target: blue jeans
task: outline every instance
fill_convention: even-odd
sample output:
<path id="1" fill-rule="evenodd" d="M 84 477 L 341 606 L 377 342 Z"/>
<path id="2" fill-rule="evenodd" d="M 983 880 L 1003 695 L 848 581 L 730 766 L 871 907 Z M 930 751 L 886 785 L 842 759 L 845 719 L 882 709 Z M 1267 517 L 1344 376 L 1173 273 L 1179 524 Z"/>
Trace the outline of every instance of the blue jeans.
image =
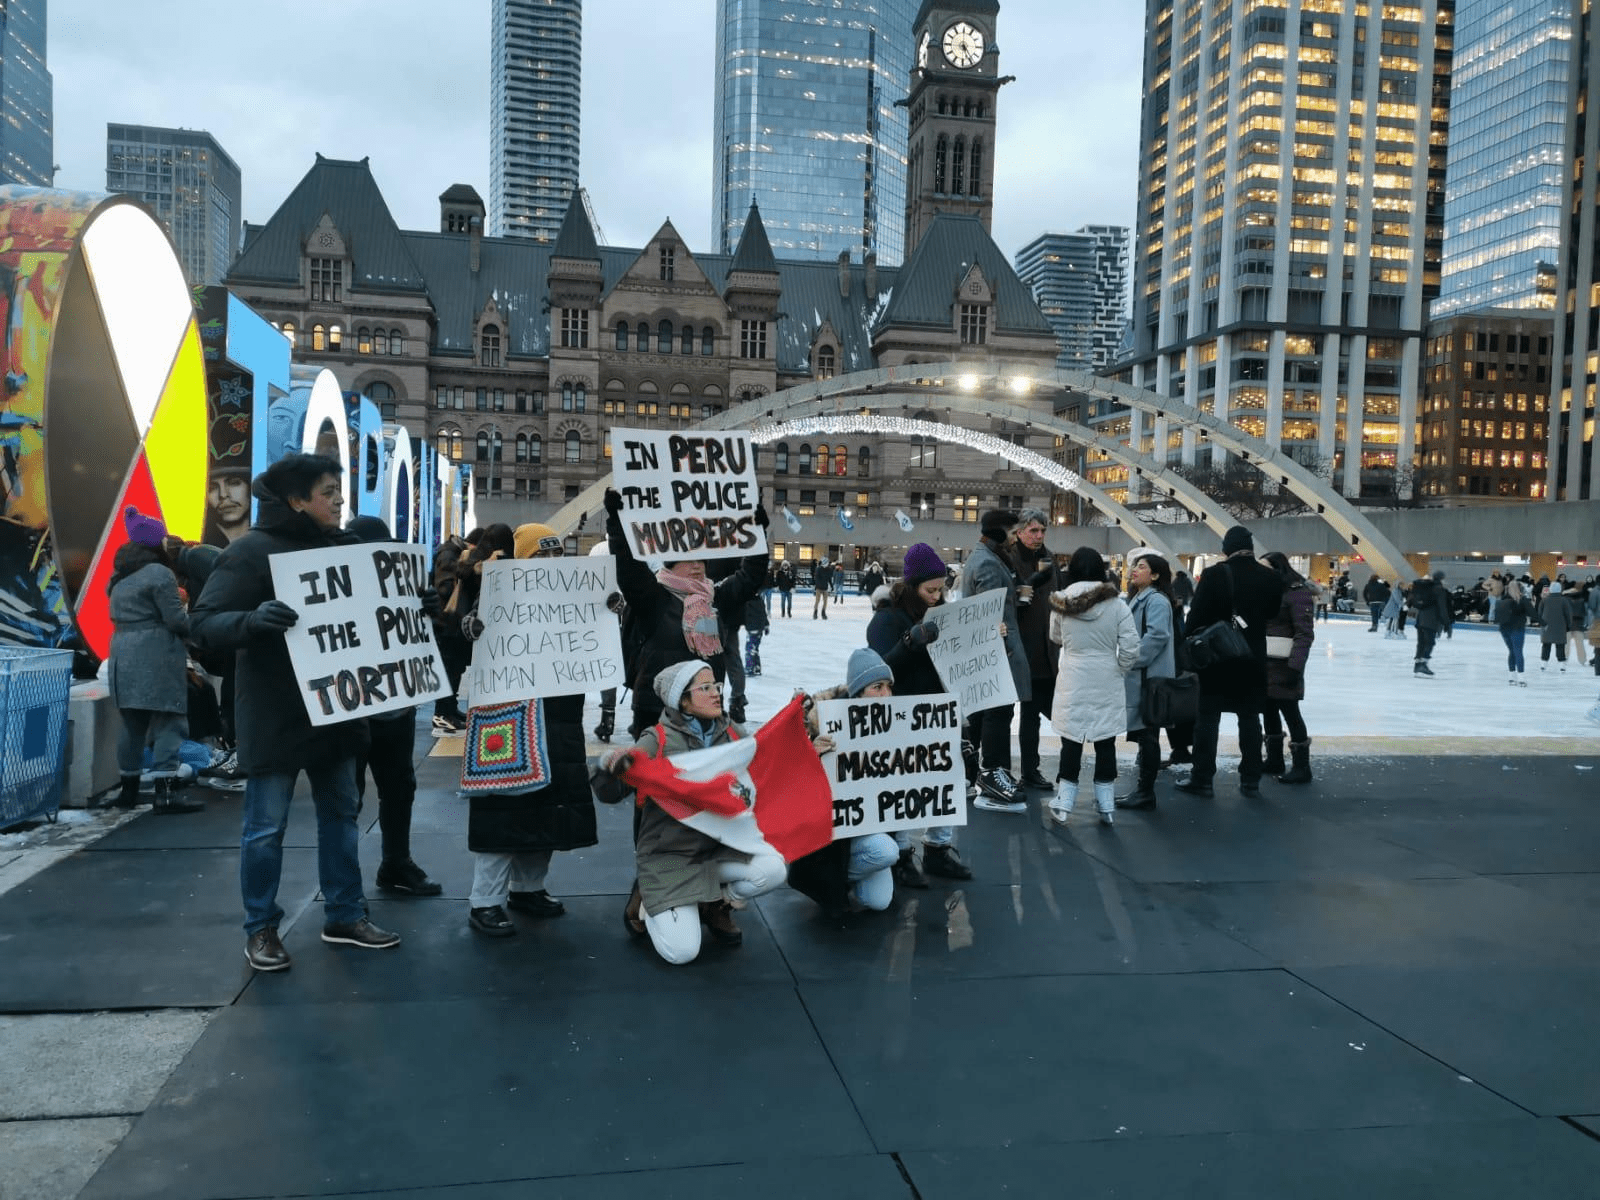
<path id="1" fill-rule="evenodd" d="M 356 761 L 353 756 L 308 772 L 318 821 L 318 866 L 327 924 L 346 924 L 367 916 L 358 857 Z M 284 914 L 276 901 L 281 873 L 283 840 L 298 772 L 249 776 L 245 792 L 240 864 L 240 882 L 246 917 L 244 928 L 248 935 L 279 924 Z"/>
<path id="2" fill-rule="evenodd" d="M 1518 673 L 1525 673 L 1525 667 L 1523 646 L 1526 632 L 1525 628 L 1515 630 L 1501 629 L 1501 635 L 1508 652 L 1508 671 Z"/>
<path id="3" fill-rule="evenodd" d="M 847 878 L 853 884 L 856 897 L 865 908 L 875 911 L 885 911 L 893 899 L 893 879 L 890 869 L 898 860 L 899 848 L 893 837 L 879 833 L 851 839 L 850 844 Z"/>

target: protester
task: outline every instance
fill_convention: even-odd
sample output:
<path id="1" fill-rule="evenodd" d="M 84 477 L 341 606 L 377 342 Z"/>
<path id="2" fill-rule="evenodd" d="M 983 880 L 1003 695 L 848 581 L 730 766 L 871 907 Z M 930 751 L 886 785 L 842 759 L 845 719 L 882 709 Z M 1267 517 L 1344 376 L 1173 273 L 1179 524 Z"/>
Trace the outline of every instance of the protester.
<path id="1" fill-rule="evenodd" d="M 296 610 L 274 597 L 269 559 L 272 554 L 332 547 L 355 540 L 341 530 L 343 469 L 336 459 L 293 452 L 269 466 L 252 484 L 258 515 L 253 529 L 224 549 L 192 614 L 192 635 L 205 648 L 238 651 L 237 698 L 238 761 L 248 777 L 245 793 L 240 867 L 248 961 L 258 971 L 277 971 L 291 966 L 277 931 L 284 912 L 276 902 L 290 802 L 299 773 L 307 773 L 317 814 L 319 871 L 325 914 L 323 941 L 377 949 L 398 946 L 400 936 L 375 925 L 367 916 L 358 857 L 356 762 L 368 739 L 364 720 L 314 727 L 309 721 L 283 634 L 299 620 Z"/>
<path id="2" fill-rule="evenodd" d="M 744 615 L 744 624 L 746 632 L 746 642 L 743 665 L 746 676 L 760 676 L 762 672 L 760 649 L 763 637 L 770 628 L 769 606 L 764 601 L 752 600 L 746 603 Z"/>
<path id="3" fill-rule="evenodd" d="M 1312 780 L 1309 762 L 1310 739 L 1299 706 L 1305 695 L 1305 670 L 1315 636 L 1312 592 L 1305 579 L 1295 571 L 1284 554 L 1274 550 L 1263 556 L 1263 560 L 1276 574 L 1285 587 L 1278 612 L 1267 622 L 1267 703 L 1263 711 L 1266 753 L 1262 770 L 1284 784 L 1303 784 Z M 1286 723 L 1292 768 L 1286 768 L 1283 754 Z"/>
<path id="4" fill-rule="evenodd" d="M 819 617 L 819 606 L 821 619 L 827 620 L 827 610 L 832 588 L 835 569 L 824 555 L 813 567 L 812 578 L 814 599 L 813 604 L 813 620 Z"/>
<path id="5" fill-rule="evenodd" d="M 1019 739 L 1021 758 L 1020 785 L 1049 792 L 1051 785 L 1041 774 L 1040 724 L 1049 722 L 1057 665 L 1056 647 L 1048 640 L 1051 609 L 1046 597 L 1061 587 L 1053 553 L 1043 543 L 1049 519 L 1043 509 L 1029 508 L 1019 512 L 1016 538 L 1010 550 L 1017 579 L 1017 621 L 1030 676 L 1028 698 L 1021 701 Z"/>
<path id="6" fill-rule="evenodd" d="M 1506 579 L 1501 586 L 1501 595 L 1494 601 L 1493 617 L 1507 649 L 1508 683 L 1515 686 L 1526 686 L 1525 673 L 1524 643 L 1527 624 L 1534 611 L 1532 600 L 1523 589 L 1523 585 L 1514 579 Z"/>
<path id="7" fill-rule="evenodd" d="M 1450 631 L 1453 625 L 1453 616 L 1447 592 L 1443 585 L 1444 571 L 1435 571 L 1431 577 L 1420 578 L 1412 585 L 1410 601 L 1416 612 L 1417 642 L 1413 673 L 1432 677 L 1430 661 L 1440 631 Z"/>
<path id="8" fill-rule="evenodd" d="M 963 566 L 963 596 L 970 599 L 998 589 L 1003 593 L 1002 632 L 1005 652 L 1019 700 L 1030 700 L 1031 672 L 1018 620 L 1016 574 L 1009 560 L 1008 542 L 1019 518 L 1012 511 L 996 509 L 985 512 L 980 519 L 981 538 Z M 1011 771 L 1011 727 L 1015 705 L 1007 704 L 986 708 L 971 717 L 969 737 L 980 747 L 981 771 L 978 777 L 979 793 L 974 806 L 991 812 L 1026 813 L 1026 802 Z"/>
<path id="9" fill-rule="evenodd" d="M 553 852 L 595 846 L 597 837 L 582 724 L 583 694 L 475 706 L 468 712 L 467 741 L 462 761 L 461 788 L 468 798 L 468 846 L 474 865 L 467 924 L 488 937 L 511 937 L 517 930 L 506 909 L 543 919 L 563 916 L 566 906 L 547 892 L 545 883 Z M 553 529 L 543 524 L 523 524 L 513 532 L 513 555 L 517 559 L 562 557 L 563 542 Z M 506 762 L 490 740 L 530 748 L 527 758 Z M 469 634 L 475 640 L 484 628 L 476 612 L 464 621 Z"/>
<path id="10" fill-rule="evenodd" d="M 465 718 L 460 709 L 457 695 L 462 675 L 470 659 L 470 646 L 460 630 L 460 614 L 453 603 L 457 579 L 456 570 L 464 555 L 470 551 L 471 545 L 466 539 L 453 535 L 444 540 L 435 552 L 432 567 L 433 586 L 440 596 L 443 607 L 439 619 L 434 622 L 434 636 L 447 677 L 450 693 L 434 701 L 432 726 L 436 736 L 458 733 L 464 729 Z"/>
<path id="11" fill-rule="evenodd" d="M 705 564 L 706 576 L 713 586 L 714 602 L 720 636 L 723 643 L 723 680 L 729 689 L 728 716 L 737 725 L 746 721 L 746 676 L 740 636 L 745 626 L 747 614 L 753 610 L 752 601 L 759 602 L 760 594 L 741 599 L 741 590 L 718 588 L 719 583 L 742 570 L 739 559 L 709 559 Z"/>
<path id="12" fill-rule="evenodd" d="M 926 648 L 939 637 L 939 626 L 928 618 L 929 610 L 944 602 L 947 567 L 935 550 L 924 542 L 911 545 L 905 555 L 902 579 L 892 587 L 887 606 L 875 610 L 867 630 L 867 645 L 882 657 L 893 673 L 898 695 L 937 695 L 947 692 Z M 954 827 L 935 826 L 922 831 L 922 862 L 919 870 L 912 832 L 902 830 L 894 835 L 901 853 L 894 869 L 896 882 L 906 888 L 928 888 L 924 873 L 957 880 L 971 879 L 973 873 L 959 858 L 954 847 Z"/>
<path id="13" fill-rule="evenodd" d="M 677 966 L 695 960 L 702 947 L 702 923 L 721 945 L 738 946 L 743 936 L 733 917 L 731 902 L 746 902 L 784 885 L 787 869 L 782 857 L 771 849 L 754 855 L 738 851 L 675 819 L 647 796 L 638 796 L 639 828 L 635 849 L 638 876 L 624 918 L 635 935 L 647 934 L 659 956 Z M 643 731 L 633 749 L 614 749 L 603 756 L 594 778 L 595 793 L 604 801 L 617 802 L 627 794 L 618 777 L 629 767 L 635 753 L 652 759 L 720 745 L 747 734 L 724 716 L 721 689 L 710 663 L 691 659 L 664 667 L 652 683 L 661 707 L 659 724 Z"/>
<path id="14" fill-rule="evenodd" d="M 1128 737 L 1137 747 L 1137 783 L 1132 791 L 1116 799 L 1117 808 L 1144 809 L 1156 807 L 1155 781 L 1160 768 L 1159 729 L 1146 726 L 1143 717 L 1143 701 L 1151 680 L 1176 676 L 1176 647 L 1177 605 L 1171 594 L 1172 574 L 1168 560 L 1148 548 L 1135 549 L 1127 557 L 1129 608 L 1139 639 L 1138 654 L 1124 678 Z"/>
<path id="15" fill-rule="evenodd" d="M 1566 672 L 1567 644 L 1570 625 L 1570 609 L 1563 597 L 1563 584 L 1558 580 L 1548 584 L 1542 606 L 1543 626 L 1541 630 L 1541 672 L 1546 671 L 1552 648 L 1555 652 L 1560 673 Z"/>
<path id="16" fill-rule="evenodd" d="M 463 733 L 467 719 L 460 711 L 458 697 L 461 676 L 471 659 L 471 642 L 463 630 L 464 619 L 476 608 L 481 587 L 481 575 L 484 562 L 512 557 L 514 544 L 511 526 L 496 522 L 480 530 L 479 534 L 451 564 L 440 591 L 442 599 L 441 618 L 435 623 L 440 637 L 439 645 L 452 693 L 449 705 L 442 714 L 436 700 L 433 732 L 435 737 Z M 435 578 L 442 573 L 436 556 Z"/>
<path id="17" fill-rule="evenodd" d="M 122 719 L 116 754 L 122 782 L 115 806 L 130 809 L 138 804 L 146 743 L 153 744 L 154 812 L 167 815 L 203 810 L 205 804 L 173 794 L 179 780 L 193 773 L 179 759 L 180 744 L 188 735 L 188 656 L 185 641 L 191 627 L 173 568 L 165 524 L 130 507 L 124 511 L 124 527 L 130 540 L 117 550 L 107 590 L 113 631 L 107 673 L 110 696 Z"/>
<path id="18" fill-rule="evenodd" d="M 1390 588 L 1375 572 L 1363 587 L 1362 598 L 1368 605 L 1371 618 L 1369 632 L 1374 632 L 1378 629 L 1381 615 L 1389 599 Z"/>
<path id="19" fill-rule="evenodd" d="M 793 614 L 792 610 L 793 594 L 795 586 L 795 570 L 792 563 L 786 560 L 779 563 L 775 573 L 775 578 L 780 600 L 780 615 L 787 618 L 792 618 Z"/>
<path id="20" fill-rule="evenodd" d="M 1072 554 L 1064 574 L 1065 587 L 1049 596 L 1053 610 L 1052 637 L 1061 647 L 1051 722 L 1062 738 L 1056 793 L 1049 803 L 1050 816 L 1064 823 L 1075 807 L 1084 743 L 1093 743 L 1095 752 L 1094 795 L 1101 822 L 1110 825 L 1114 819 L 1114 786 L 1117 775 L 1115 740 L 1128 730 L 1126 685 L 1123 678 L 1140 656 L 1140 636 L 1128 607 L 1109 580 L 1105 560 L 1091 547 L 1081 547 Z"/>
<path id="21" fill-rule="evenodd" d="M 1229 710 L 1237 715 L 1241 756 L 1240 791 L 1247 796 L 1259 795 L 1262 743 L 1260 714 L 1266 704 L 1266 624 L 1278 611 L 1284 586 L 1272 570 L 1255 560 L 1253 536 L 1244 526 L 1233 526 L 1225 533 L 1222 550 L 1227 557 L 1206 570 L 1200 578 L 1185 627 L 1186 640 L 1220 622 L 1237 621 L 1249 648 L 1248 657 L 1217 663 L 1199 672 L 1201 694 L 1190 773 L 1174 786 L 1188 795 L 1212 797 L 1221 713 Z"/>

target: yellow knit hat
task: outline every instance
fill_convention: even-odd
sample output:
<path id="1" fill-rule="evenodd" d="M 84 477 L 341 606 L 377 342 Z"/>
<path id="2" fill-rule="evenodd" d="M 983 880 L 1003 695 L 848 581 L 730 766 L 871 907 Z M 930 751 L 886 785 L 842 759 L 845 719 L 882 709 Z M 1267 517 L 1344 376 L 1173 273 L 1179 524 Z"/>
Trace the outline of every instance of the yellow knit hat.
<path id="1" fill-rule="evenodd" d="M 514 532 L 514 556 L 518 559 L 532 558 L 542 551 L 551 551 L 562 552 L 563 542 L 551 527 L 538 523 L 529 523 L 517 527 Z"/>

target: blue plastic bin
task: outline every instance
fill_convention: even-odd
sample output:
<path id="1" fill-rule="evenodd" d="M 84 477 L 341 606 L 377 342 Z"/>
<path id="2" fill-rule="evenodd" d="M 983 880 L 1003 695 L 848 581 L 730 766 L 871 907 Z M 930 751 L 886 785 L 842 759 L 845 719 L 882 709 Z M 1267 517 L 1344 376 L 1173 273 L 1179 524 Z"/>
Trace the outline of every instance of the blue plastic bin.
<path id="1" fill-rule="evenodd" d="M 0 829 L 43 815 L 53 815 L 59 808 L 63 780 L 73 656 L 71 651 L 0 645 L 0 712 L 4 720 L 3 770 L 0 774 Z"/>

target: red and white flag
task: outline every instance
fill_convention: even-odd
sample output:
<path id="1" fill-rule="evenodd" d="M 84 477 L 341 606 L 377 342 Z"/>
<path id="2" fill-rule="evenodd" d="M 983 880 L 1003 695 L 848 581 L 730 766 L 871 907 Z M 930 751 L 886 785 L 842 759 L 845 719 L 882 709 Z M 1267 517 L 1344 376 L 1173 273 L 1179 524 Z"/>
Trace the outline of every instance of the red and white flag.
<path id="1" fill-rule="evenodd" d="M 773 850 L 790 863 L 831 843 L 833 832 L 832 794 L 828 779 L 806 732 L 799 696 L 750 738 L 742 738 L 702 750 L 654 760 L 637 753 L 621 778 L 680 822 L 749 855 Z"/>

